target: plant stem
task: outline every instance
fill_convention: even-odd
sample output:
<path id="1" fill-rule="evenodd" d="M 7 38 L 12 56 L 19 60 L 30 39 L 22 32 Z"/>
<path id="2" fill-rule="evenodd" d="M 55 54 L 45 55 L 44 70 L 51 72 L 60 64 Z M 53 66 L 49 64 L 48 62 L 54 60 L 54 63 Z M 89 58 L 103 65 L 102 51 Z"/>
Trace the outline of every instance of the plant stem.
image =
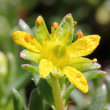
<path id="1" fill-rule="evenodd" d="M 52 87 L 53 93 L 55 104 L 55 110 L 64 110 L 64 107 L 61 95 L 60 87 L 59 82 L 57 78 L 51 75 Z"/>

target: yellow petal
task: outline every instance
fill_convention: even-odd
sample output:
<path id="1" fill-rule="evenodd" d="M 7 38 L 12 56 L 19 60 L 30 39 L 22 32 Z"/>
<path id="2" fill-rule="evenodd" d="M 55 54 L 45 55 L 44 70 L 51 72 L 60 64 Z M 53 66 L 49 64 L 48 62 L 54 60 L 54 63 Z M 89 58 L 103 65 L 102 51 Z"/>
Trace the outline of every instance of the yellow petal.
<path id="1" fill-rule="evenodd" d="M 100 36 L 98 35 L 88 35 L 90 36 L 86 36 L 79 39 L 72 44 L 71 44 L 69 48 L 70 54 L 71 59 L 72 57 L 76 57 L 85 56 L 91 54 L 96 48 L 99 44 L 100 38 Z"/>
<path id="2" fill-rule="evenodd" d="M 83 74 L 79 71 L 78 71 L 74 68 L 67 66 L 69 67 L 64 67 L 63 72 L 70 81 L 73 85 L 74 84 L 75 87 L 79 89 L 84 93 L 87 93 L 88 91 L 88 85 L 86 80 Z"/>
<path id="3" fill-rule="evenodd" d="M 39 71 L 42 78 L 44 78 L 51 72 L 52 68 L 52 62 L 45 59 L 42 59 L 40 62 L 39 67 Z"/>
<path id="4" fill-rule="evenodd" d="M 38 42 L 33 36 L 26 32 L 20 31 L 16 31 L 12 33 L 12 37 L 15 42 L 16 43 L 26 48 L 35 52 L 40 52 L 41 46 Z"/>

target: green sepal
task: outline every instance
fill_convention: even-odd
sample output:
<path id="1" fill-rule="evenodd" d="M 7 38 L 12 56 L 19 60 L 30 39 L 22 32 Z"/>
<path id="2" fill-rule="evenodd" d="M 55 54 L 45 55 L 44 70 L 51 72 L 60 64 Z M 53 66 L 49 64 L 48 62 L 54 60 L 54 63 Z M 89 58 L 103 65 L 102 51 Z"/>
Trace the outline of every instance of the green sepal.
<path id="1" fill-rule="evenodd" d="M 21 67 L 25 70 L 27 70 L 34 73 L 39 74 L 39 72 L 36 67 L 32 66 L 34 65 L 26 64 L 22 64 Z"/>
<path id="2" fill-rule="evenodd" d="M 106 100 L 107 96 L 106 98 L 107 94 L 107 89 L 105 84 L 102 84 L 101 86 L 96 89 L 96 92 L 93 98 L 91 105 L 90 105 L 88 110 L 104 110 L 105 104 L 106 104 Z"/>
<path id="3" fill-rule="evenodd" d="M 13 87 L 12 89 L 13 101 L 14 106 L 14 110 L 25 110 L 22 100 L 21 96 L 20 95 L 17 91 L 17 89 L 16 91 Z"/>
<path id="4" fill-rule="evenodd" d="M 41 19 L 41 23 L 39 24 L 36 20 L 35 25 L 35 37 L 42 45 L 46 42 L 45 41 L 50 39 L 50 36 L 48 31 L 44 20 L 42 16 L 38 16 L 39 19 Z"/>
<path id="5" fill-rule="evenodd" d="M 82 72 L 90 71 L 91 70 L 100 69 L 101 67 L 101 65 L 97 63 L 93 63 L 92 61 L 90 62 L 83 62 L 75 63 L 71 63 L 70 66 L 77 69 L 78 70 Z"/>
<path id="6" fill-rule="evenodd" d="M 33 36 L 34 36 L 34 33 L 33 32 L 26 22 L 21 19 L 19 19 L 19 26 L 21 30 L 29 33 Z"/>
<path id="7" fill-rule="evenodd" d="M 61 41 L 65 40 L 65 42 L 63 42 L 67 45 L 70 45 L 72 43 L 73 39 L 74 28 L 73 25 L 73 19 L 71 14 L 67 14 L 63 19 L 57 30 L 56 29 L 57 40 Z"/>
<path id="8" fill-rule="evenodd" d="M 29 109 L 32 110 L 43 110 L 43 105 L 41 97 L 38 90 L 36 89 L 34 89 L 31 93 L 29 101 Z"/>
<path id="9" fill-rule="evenodd" d="M 25 48 L 22 52 L 21 50 L 20 57 L 26 60 L 32 61 L 33 62 L 37 64 L 39 63 L 40 57 L 40 53 L 36 53 L 26 49 Z"/>
<path id="10" fill-rule="evenodd" d="M 91 80 L 102 76 L 105 75 L 105 72 L 101 70 L 91 70 L 93 71 L 88 71 L 83 73 L 85 76 L 87 80 Z"/>

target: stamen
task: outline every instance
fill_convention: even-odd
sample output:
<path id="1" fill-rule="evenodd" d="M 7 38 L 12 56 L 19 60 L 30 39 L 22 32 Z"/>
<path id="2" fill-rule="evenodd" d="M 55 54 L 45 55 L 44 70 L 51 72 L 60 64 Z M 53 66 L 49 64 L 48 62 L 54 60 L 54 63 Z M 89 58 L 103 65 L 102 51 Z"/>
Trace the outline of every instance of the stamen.
<path id="1" fill-rule="evenodd" d="M 62 41 L 63 43 L 67 40 L 68 36 L 71 32 L 74 27 L 74 26 L 73 24 L 69 31 L 66 35 Z"/>
<path id="2" fill-rule="evenodd" d="M 94 57 L 93 62 L 96 63 L 97 61 L 96 57 L 95 59 Z"/>
<path id="3" fill-rule="evenodd" d="M 73 22 L 74 26 L 77 25 L 77 21 L 75 21 Z"/>
<path id="4" fill-rule="evenodd" d="M 37 23 L 40 24 L 42 23 L 42 19 L 39 15 L 36 20 Z"/>
<path id="5" fill-rule="evenodd" d="M 81 30 L 80 29 L 77 33 L 77 35 L 80 39 L 81 38 L 84 36 Z"/>
<path id="6" fill-rule="evenodd" d="M 53 26 L 56 30 L 57 29 L 59 25 L 56 21 L 55 23 L 54 21 Z"/>

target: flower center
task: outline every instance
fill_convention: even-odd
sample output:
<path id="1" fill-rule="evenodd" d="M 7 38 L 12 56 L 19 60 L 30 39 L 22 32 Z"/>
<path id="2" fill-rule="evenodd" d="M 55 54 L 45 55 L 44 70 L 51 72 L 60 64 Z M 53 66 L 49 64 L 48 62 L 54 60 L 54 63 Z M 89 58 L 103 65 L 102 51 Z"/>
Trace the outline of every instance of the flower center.
<path id="1" fill-rule="evenodd" d="M 65 65 L 66 64 L 67 64 L 68 59 L 68 55 L 67 46 L 60 44 L 62 43 L 49 41 L 43 46 L 42 52 L 40 53 L 42 53 L 42 57 L 51 61 L 52 61 L 52 63 L 56 66 L 60 67 Z"/>

